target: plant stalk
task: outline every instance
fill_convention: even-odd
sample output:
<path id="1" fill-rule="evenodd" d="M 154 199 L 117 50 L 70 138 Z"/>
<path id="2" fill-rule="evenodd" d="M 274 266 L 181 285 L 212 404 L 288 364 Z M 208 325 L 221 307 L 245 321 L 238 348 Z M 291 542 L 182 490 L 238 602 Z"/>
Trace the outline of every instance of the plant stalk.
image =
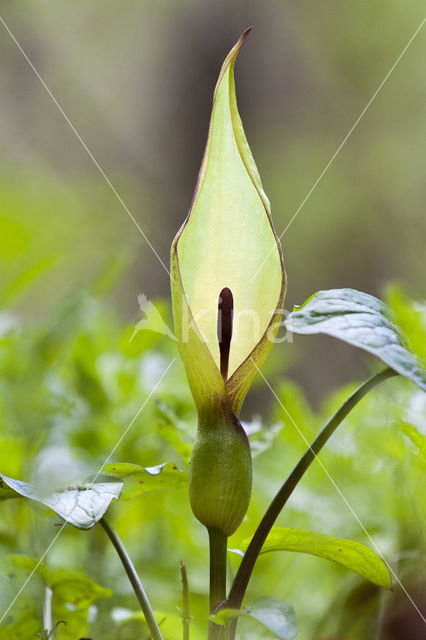
<path id="1" fill-rule="evenodd" d="M 122 563 L 131 584 L 138 600 L 151 634 L 153 640 L 164 640 L 154 615 L 147 596 L 138 575 L 126 549 L 123 543 L 114 528 L 103 517 L 100 522 L 117 553 Z"/>
<path id="2" fill-rule="evenodd" d="M 305 452 L 275 496 L 254 534 L 239 567 L 228 597 L 222 607 L 240 609 L 254 567 L 264 543 L 271 529 L 287 501 L 303 476 L 319 452 L 343 420 L 365 395 L 378 384 L 393 376 L 399 375 L 394 370 L 387 368 L 372 376 L 356 389 L 335 413 Z M 233 622 L 231 633 L 231 640 L 235 637 L 236 622 Z"/>
<path id="3" fill-rule="evenodd" d="M 53 632 L 52 626 L 53 628 L 52 615 L 52 604 L 53 592 L 49 585 L 45 585 L 45 594 L 43 608 L 43 629 L 50 633 L 53 639 Z"/>
<path id="4" fill-rule="evenodd" d="M 225 533 L 216 529 L 212 528 L 208 530 L 209 536 L 210 558 L 210 613 L 215 613 L 221 602 L 226 599 L 226 581 L 227 559 L 227 537 Z M 208 640 L 224 640 L 225 636 L 225 630 L 224 626 L 209 622 L 209 627 Z"/>
<path id="5" fill-rule="evenodd" d="M 181 577 L 183 598 L 182 611 L 183 636 L 183 640 L 189 640 L 189 627 L 191 619 L 189 605 L 189 594 L 188 581 L 185 562 L 181 560 L 180 565 Z"/>

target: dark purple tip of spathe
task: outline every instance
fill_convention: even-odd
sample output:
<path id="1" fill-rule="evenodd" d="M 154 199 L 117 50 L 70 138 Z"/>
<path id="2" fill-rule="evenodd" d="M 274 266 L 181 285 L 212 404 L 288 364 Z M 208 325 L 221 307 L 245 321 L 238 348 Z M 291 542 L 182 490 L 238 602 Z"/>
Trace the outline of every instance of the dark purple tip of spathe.
<path id="1" fill-rule="evenodd" d="M 228 379 L 229 357 L 230 351 L 230 345 L 232 337 L 233 321 L 233 296 L 231 290 L 225 286 L 219 294 L 218 306 L 217 329 L 217 335 L 219 344 L 220 356 L 220 371 L 222 376 L 225 381 Z"/>

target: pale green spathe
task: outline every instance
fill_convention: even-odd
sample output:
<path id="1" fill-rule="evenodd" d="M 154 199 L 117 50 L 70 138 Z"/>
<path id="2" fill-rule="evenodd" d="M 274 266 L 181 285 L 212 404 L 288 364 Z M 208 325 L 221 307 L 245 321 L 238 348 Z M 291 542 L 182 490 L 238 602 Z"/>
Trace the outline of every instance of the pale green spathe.
<path id="1" fill-rule="evenodd" d="M 177 337 L 180 342 L 188 341 L 188 333 L 184 327 L 185 319 L 177 318 L 177 309 L 184 310 L 187 304 L 189 314 L 195 323 L 198 339 L 204 342 L 215 366 L 219 369 L 219 349 L 217 335 L 218 295 L 224 287 L 231 288 L 234 300 L 234 331 L 230 349 L 229 378 L 226 386 L 234 409 L 238 412 L 256 368 L 254 362 L 260 367 L 271 346 L 280 319 L 285 290 L 285 275 L 280 247 L 272 225 L 269 202 L 262 188 L 261 181 L 248 145 L 237 109 L 233 71 L 236 56 L 244 41 L 245 33 L 224 62 L 216 88 L 207 144 L 190 214 L 175 239 L 172 248 L 172 287 Z M 183 295 L 184 301 L 176 302 L 177 295 Z M 181 353 L 188 370 L 184 348 Z M 205 376 L 206 372 L 201 373 L 202 363 L 199 359 L 200 375 Z"/>
<path id="2" fill-rule="evenodd" d="M 192 450 L 189 484 L 190 501 L 194 515 L 208 528 L 229 536 L 236 530 L 245 515 L 251 495 L 252 467 L 250 447 L 247 436 L 237 416 L 252 379 L 266 357 L 279 325 L 285 290 L 285 276 L 280 246 L 272 225 L 268 201 L 263 191 L 258 173 L 248 146 L 237 110 L 233 72 L 235 59 L 246 37 L 246 31 L 231 51 L 223 64 L 216 87 L 207 143 L 190 213 L 173 241 L 171 252 L 171 282 L 174 322 L 178 346 L 198 412 L 197 437 Z M 234 324 L 230 350 L 229 375 L 225 381 L 221 374 L 217 330 L 219 293 L 226 287 L 232 290 L 234 302 Z"/>
<path id="3" fill-rule="evenodd" d="M 265 194 L 260 195 L 261 183 L 256 170 L 256 185 L 248 171 L 238 146 L 234 129 L 241 126 L 231 95 L 233 88 L 233 64 L 228 64 L 216 91 L 203 173 L 188 222 L 178 242 L 178 253 L 183 286 L 191 309 L 199 329 L 215 360 L 219 366 L 219 351 L 217 337 L 217 308 L 219 292 L 225 287 L 230 287 L 234 297 L 234 331 L 230 352 L 229 375 L 233 373 L 252 351 L 265 332 L 278 303 L 282 286 L 282 273 L 280 255 L 266 209 L 268 205 Z M 273 250 L 258 275 L 254 277 L 259 266 L 273 245 Z M 243 134 L 242 129 L 236 135 Z"/>

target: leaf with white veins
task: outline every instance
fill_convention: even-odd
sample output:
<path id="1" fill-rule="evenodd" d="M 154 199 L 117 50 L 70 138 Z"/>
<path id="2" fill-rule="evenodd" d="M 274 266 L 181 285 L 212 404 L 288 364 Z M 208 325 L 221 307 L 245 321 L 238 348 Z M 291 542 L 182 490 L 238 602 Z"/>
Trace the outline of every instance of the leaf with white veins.
<path id="1" fill-rule="evenodd" d="M 81 486 L 67 488 L 48 495 L 44 494 L 36 487 L 29 483 L 10 478 L 0 473 L 1 482 L 18 495 L 36 502 L 50 508 L 66 522 L 80 529 L 89 529 L 99 522 L 108 509 L 113 499 L 119 500 L 122 490 L 123 482 L 110 482 L 88 483 Z"/>
<path id="2" fill-rule="evenodd" d="M 426 372 L 417 359 L 408 349 L 399 329 L 392 321 L 390 311 L 383 302 L 371 295 L 351 289 L 336 289 L 316 292 L 302 305 L 294 309 L 286 321 L 287 331 L 297 334 L 327 334 L 360 348 L 374 355 L 401 375 L 410 379 L 424 391 L 426 391 Z"/>
<path id="3" fill-rule="evenodd" d="M 291 640 L 297 635 L 297 620 L 295 612 L 292 606 L 288 603 L 275 598 L 265 597 L 257 600 L 251 605 L 242 609 L 221 609 L 215 616 L 211 616 L 211 620 L 217 624 L 227 625 L 232 620 L 238 617 L 248 618 L 256 621 L 273 634 L 273 636 L 282 640 Z"/>

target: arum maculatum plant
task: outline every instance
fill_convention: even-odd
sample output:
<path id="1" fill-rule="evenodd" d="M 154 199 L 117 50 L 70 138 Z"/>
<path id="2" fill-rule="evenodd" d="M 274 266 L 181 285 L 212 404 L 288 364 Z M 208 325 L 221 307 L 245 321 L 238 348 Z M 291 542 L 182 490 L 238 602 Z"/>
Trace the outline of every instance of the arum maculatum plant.
<path id="1" fill-rule="evenodd" d="M 310 532 L 273 528 L 274 523 L 293 490 L 319 451 L 343 419 L 367 392 L 380 382 L 400 373 L 410 377 L 425 390 L 425 375 L 413 356 L 407 350 L 396 327 L 388 319 L 385 306 L 372 296 L 351 290 L 320 292 L 288 317 L 287 328 L 297 334 L 328 333 L 373 353 L 390 366 L 368 380 L 342 405 L 300 460 L 271 504 L 252 539 L 246 543 L 244 556 L 228 596 L 226 592 L 226 540 L 238 528 L 247 510 L 251 494 L 252 466 L 249 442 L 238 416 L 251 382 L 267 356 L 280 325 L 286 290 L 286 278 L 281 247 L 273 226 L 269 202 L 245 136 L 236 101 L 234 71 L 236 58 L 250 30 L 242 36 L 224 61 L 215 90 L 207 143 L 190 211 L 171 246 L 171 284 L 174 318 L 178 346 L 198 413 L 198 430 L 192 453 L 189 486 L 190 501 L 194 515 L 208 530 L 210 542 L 210 591 L 211 621 L 208 638 L 234 638 L 237 618 L 242 615 L 257 619 L 279 638 L 293 638 L 296 632 L 295 616 L 289 604 L 266 598 L 245 610 L 241 610 L 244 595 L 255 563 L 262 549 L 267 550 L 269 536 L 278 541 L 274 549 L 299 550 L 343 562 L 377 584 L 389 588 L 392 582 L 385 563 L 371 551 L 355 542 L 338 540 Z M 348 554 L 341 553 L 346 543 Z"/>
<path id="2" fill-rule="evenodd" d="M 250 500 L 252 477 L 252 463 L 248 439 L 238 417 L 242 403 L 257 369 L 265 359 L 279 325 L 285 293 L 286 279 L 281 249 L 272 224 L 269 202 L 263 190 L 259 175 L 248 145 L 237 109 L 233 71 L 236 57 L 245 40 L 247 31 L 228 55 L 222 67 L 214 95 L 213 107 L 207 143 L 190 212 L 174 240 L 171 252 L 172 295 L 175 325 L 180 352 L 198 411 L 198 431 L 191 458 L 190 477 L 190 500 L 194 514 L 209 531 L 212 564 L 211 579 L 211 605 L 225 598 L 226 540 L 237 529 L 245 514 Z M 273 247 L 259 276 L 254 277 L 272 243 Z"/>
<path id="3" fill-rule="evenodd" d="M 248 440 L 238 418 L 241 406 L 256 371 L 266 357 L 281 316 L 286 281 L 281 249 L 273 228 L 269 205 L 243 131 L 236 104 L 233 69 L 236 57 L 245 39 L 245 33 L 225 60 L 217 83 L 207 144 L 190 212 L 174 240 L 171 253 L 173 309 L 179 347 L 198 412 L 198 432 L 192 455 L 190 479 L 190 498 L 194 514 L 208 529 L 212 536 L 229 536 L 236 530 L 246 512 L 251 492 L 251 458 Z M 272 242 L 274 247 L 259 277 L 253 278 Z"/>
<path id="4" fill-rule="evenodd" d="M 407 346 L 385 305 L 373 296 L 350 289 L 319 291 L 285 318 L 286 330 L 302 335 L 323 333 L 338 338 L 377 357 L 387 366 L 360 385 L 331 417 L 291 471 L 267 509 L 252 537 L 241 541 L 239 551 L 243 558 L 227 592 L 226 571 L 227 538 L 237 530 L 249 506 L 252 483 L 252 462 L 249 441 L 239 418 L 241 407 L 253 379 L 267 356 L 282 321 L 286 279 L 281 247 L 273 227 L 270 208 L 238 114 L 234 81 L 234 63 L 249 31 L 245 32 L 227 57 L 221 69 L 215 92 L 207 143 L 190 211 L 171 247 L 171 283 L 174 321 L 179 350 L 198 413 L 198 429 L 191 456 L 189 479 L 189 496 L 194 516 L 207 528 L 210 542 L 210 596 L 209 639 L 234 640 L 240 616 L 268 629 L 274 637 L 290 640 L 297 634 L 296 614 L 290 604 L 277 600 L 272 593 L 243 608 L 243 600 L 257 560 L 262 553 L 285 551 L 306 553 L 333 561 L 381 587 L 392 588 L 389 566 L 368 547 L 352 540 L 337 538 L 310 531 L 274 526 L 280 512 L 321 449 L 350 412 L 370 390 L 383 381 L 401 374 L 426 391 L 426 373 Z M 153 640 L 163 640 L 162 631 L 137 571 L 123 543 L 105 515 L 113 502 L 161 488 L 175 488 L 187 485 L 189 475 L 169 463 L 144 468 L 132 463 L 108 463 L 83 483 L 50 492 L 0 473 L 0 501 L 12 498 L 24 498 L 40 508 L 54 511 L 65 523 L 86 531 L 99 523 L 118 554 L 132 586 Z M 51 638 L 62 633 L 51 611 L 61 604 L 56 588 L 57 575 L 33 558 L 10 558 L 12 577 L 17 569 L 39 573 L 44 582 L 47 596 L 41 637 Z M 187 565 L 181 564 L 183 593 L 182 640 L 191 638 Z M 96 597 L 108 597 L 109 591 L 85 580 L 86 608 Z M 14 637 L 13 617 L 6 617 L 11 605 L 0 621 L 1 637 Z M 68 579 L 75 584 L 75 571 Z M 9 625 L 3 636 L 3 623 Z"/>

